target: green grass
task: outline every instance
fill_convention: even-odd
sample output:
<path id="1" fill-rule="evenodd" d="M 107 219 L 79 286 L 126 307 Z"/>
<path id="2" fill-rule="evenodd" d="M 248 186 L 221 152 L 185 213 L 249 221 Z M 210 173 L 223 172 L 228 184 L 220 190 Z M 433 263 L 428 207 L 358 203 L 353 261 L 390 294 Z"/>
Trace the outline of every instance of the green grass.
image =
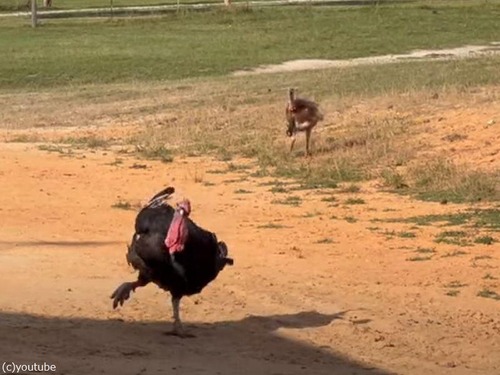
<path id="1" fill-rule="evenodd" d="M 329 197 L 325 197 L 321 198 L 321 201 L 325 202 L 332 203 L 337 201 L 337 198 L 334 196 L 327 196 Z"/>
<path id="2" fill-rule="evenodd" d="M 271 201 L 272 204 L 280 204 L 285 205 L 298 206 L 302 203 L 302 199 L 300 197 L 296 196 L 289 196 L 283 199 L 276 199 Z"/>
<path id="3" fill-rule="evenodd" d="M 404 189 L 409 187 L 406 181 L 404 176 L 395 170 L 393 169 L 384 169 L 381 173 L 381 175 L 384 185 L 385 186 L 390 188 L 399 190 L 400 189 Z"/>
<path id="4" fill-rule="evenodd" d="M 496 200 L 500 199 L 500 189 L 498 176 L 468 167 L 454 164 L 445 160 L 437 160 L 433 162 L 427 162 L 410 168 L 409 175 L 413 182 L 411 190 L 419 198 L 426 201 L 434 201 L 460 203 L 467 202 L 475 202 L 485 200 Z"/>
<path id="5" fill-rule="evenodd" d="M 437 243 L 443 243 L 464 246 L 468 245 L 470 243 L 464 238 L 467 237 L 467 233 L 463 231 L 444 231 L 437 235 L 434 241 Z"/>
<path id="6" fill-rule="evenodd" d="M 429 215 L 417 216 L 405 218 L 398 218 L 382 220 L 386 222 L 391 222 L 414 223 L 419 226 L 424 226 L 433 225 L 437 223 L 443 223 L 442 226 L 454 226 L 466 224 L 470 226 L 492 230 L 500 230 L 500 210 L 492 208 L 490 209 L 475 209 L 449 214 Z"/>
<path id="7" fill-rule="evenodd" d="M 136 152 L 141 156 L 146 159 L 153 160 L 158 160 L 167 163 L 173 162 L 174 158 L 171 151 L 165 146 L 156 144 L 152 145 L 146 144 L 144 145 L 138 145 L 136 148 Z"/>
<path id="8" fill-rule="evenodd" d="M 417 235 L 413 232 L 403 231 L 397 233 L 397 236 L 403 238 L 415 238 L 416 236 Z"/>
<path id="9" fill-rule="evenodd" d="M 350 184 L 340 189 L 339 192 L 346 193 L 356 193 L 360 191 L 361 189 L 358 185 L 354 184 Z"/>
<path id="10" fill-rule="evenodd" d="M 79 148 L 105 148 L 110 145 L 110 141 L 105 139 L 94 136 L 86 136 L 84 137 L 67 137 L 59 139 L 56 143 L 64 144 L 68 144 L 74 147 Z"/>
<path id="11" fill-rule="evenodd" d="M 345 98 L 363 98 L 381 94 L 413 93 L 419 90 L 456 90 L 462 92 L 481 85 L 496 85 L 500 83 L 499 57 L 441 62 L 413 62 L 342 69 L 342 74 L 337 70 L 329 70 L 259 76 L 202 80 L 196 77 L 226 74 L 236 69 L 297 58 L 341 58 L 407 51 L 414 48 L 452 46 L 500 39 L 496 21 L 500 12 L 500 4 L 475 3 L 467 5 L 449 2 L 445 7 L 433 4 L 433 9 L 411 6 L 344 8 L 285 7 L 234 11 L 186 12 L 152 19 L 92 20 L 51 20 L 37 30 L 31 30 L 24 20 L 2 20 L 0 26 L 0 69 L 0 87 L 7 98 L 17 90 L 38 90 L 48 95 L 72 92 L 71 100 L 92 103 L 104 101 L 122 109 L 145 98 L 154 98 L 159 103 L 139 108 L 146 115 L 158 115 L 178 108 L 179 119 L 184 111 L 192 114 L 188 122 L 179 121 L 179 126 L 146 127 L 135 143 L 143 157 L 170 162 L 176 154 L 215 156 L 227 161 L 238 155 L 256 159 L 258 170 L 251 176 L 260 177 L 269 176 L 299 180 L 300 189 L 336 186 L 341 183 L 353 183 L 340 191 L 355 193 L 360 190 L 356 182 L 380 176 L 382 170 L 405 164 L 412 156 L 401 148 L 416 124 L 412 117 L 397 116 L 380 119 L 353 121 L 345 136 L 331 145 L 321 143 L 322 136 L 317 137 L 312 160 L 291 156 L 286 148 L 279 145 L 284 136 L 276 124 L 281 116 L 268 108 L 283 98 L 286 87 L 293 85 L 331 105 Z M 496 199 L 495 177 L 446 166 L 438 166 L 425 173 L 414 167 L 410 176 L 387 176 L 389 185 L 397 188 L 401 181 L 412 187 L 399 186 L 398 190 L 415 193 L 424 199 L 455 201 Z M 500 230 L 498 210 L 476 217 L 468 212 L 464 220 L 469 224 Z M 241 170 L 235 165 L 220 173 Z M 451 175 L 454 184 L 442 186 Z M 357 141 L 356 146 L 344 147 L 351 140 Z M 304 29 L 311 31 L 307 38 L 302 34 Z M 285 192 L 284 188 L 277 186 L 275 192 Z M 112 82 L 126 85 L 98 85 Z M 259 113 L 258 118 L 247 113 Z M 258 120 L 263 126 L 255 127 Z"/>
<path id="12" fill-rule="evenodd" d="M 289 191 L 290 190 L 281 185 L 277 185 L 279 186 L 273 186 L 269 191 L 273 193 L 285 193 Z"/>
<path id="13" fill-rule="evenodd" d="M 50 20 L 33 31 L 25 19 L 4 19 L 0 24 L 0 88 L 21 88 L 100 83 L 169 80 L 226 74 L 236 70 L 293 59 L 314 58 L 342 59 L 373 55 L 400 53 L 422 48 L 434 48 L 483 43 L 500 40 L 497 21 L 500 17 L 500 5 L 487 3 L 468 5 L 450 3 L 445 6 L 425 7 L 395 6 L 339 8 L 331 7 L 280 7 L 232 11 L 220 10 L 205 12 L 181 12 L 150 19 L 138 18 L 114 20 Z M 435 71 L 435 83 L 439 83 L 439 72 Z"/>
<path id="14" fill-rule="evenodd" d="M 358 205 L 367 203 L 362 199 L 360 198 L 348 198 L 344 203 L 347 205 Z"/>
<path id="15" fill-rule="evenodd" d="M 489 236 L 485 235 L 487 236 L 482 236 L 475 239 L 474 242 L 474 243 L 478 244 L 482 244 L 491 245 L 496 241 L 493 237 Z"/>

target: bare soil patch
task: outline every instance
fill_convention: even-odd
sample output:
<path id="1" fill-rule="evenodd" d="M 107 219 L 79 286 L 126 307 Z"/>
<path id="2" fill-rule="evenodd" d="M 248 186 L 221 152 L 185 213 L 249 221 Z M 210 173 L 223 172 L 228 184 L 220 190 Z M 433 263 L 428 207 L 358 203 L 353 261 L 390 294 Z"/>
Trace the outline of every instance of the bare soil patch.
<path id="1" fill-rule="evenodd" d="M 315 59 L 306 59 L 286 61 L 280 64 L 268 65 L 260 66 L 250 70 L 242 70 L 234 72 L 233 75 L 237 76 L 259 74 L 312 70 L 334 68 L 341 68 L 365 65 L 381 64 L 398 63 L 402 61 L 433 60 L 447 60 L 469 58 L 475 58 L 483 56 L 491 56 L 500 53 L 500 42 L 496 42 L 488 45 L 478 46 L 466 46 L 454 48 L 430 50 L 418 50 L 405 54 L 393 54 L 389 55 L 365 57 L 341 60 Z"/>

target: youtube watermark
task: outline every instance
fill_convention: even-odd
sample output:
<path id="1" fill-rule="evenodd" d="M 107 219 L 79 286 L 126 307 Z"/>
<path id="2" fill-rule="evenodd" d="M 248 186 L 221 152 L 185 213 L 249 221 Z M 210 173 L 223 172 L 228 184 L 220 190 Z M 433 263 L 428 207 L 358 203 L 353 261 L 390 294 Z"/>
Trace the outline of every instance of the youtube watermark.
<path id="1" fill-rule="evenodd" d="M 40 363 L 32 362 L 34 363 L 19 363 L 4 361 L 1 368 L 3 374 L 13 374 L 28 373 L 26 372 L 33 373 L 47 373 L 56 372 L 57 368 L 56 365 L 47 363 L 46 362 Z"/>

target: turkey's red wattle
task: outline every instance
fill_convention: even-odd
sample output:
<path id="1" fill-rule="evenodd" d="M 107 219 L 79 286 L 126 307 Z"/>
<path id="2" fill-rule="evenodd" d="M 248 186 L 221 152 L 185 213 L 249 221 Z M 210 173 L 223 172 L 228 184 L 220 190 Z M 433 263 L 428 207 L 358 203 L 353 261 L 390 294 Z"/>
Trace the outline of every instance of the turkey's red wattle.
<path id="1" fill-rule="evenodd" d="M 188 233 L 186 219 L 180 212 L 176 211 L 173 218 L 165 240 L 165 244 L 169 250 L 171 254 L 182 251 L 184 249 L 184 245 L 187 239 L 187 235 Z"/>

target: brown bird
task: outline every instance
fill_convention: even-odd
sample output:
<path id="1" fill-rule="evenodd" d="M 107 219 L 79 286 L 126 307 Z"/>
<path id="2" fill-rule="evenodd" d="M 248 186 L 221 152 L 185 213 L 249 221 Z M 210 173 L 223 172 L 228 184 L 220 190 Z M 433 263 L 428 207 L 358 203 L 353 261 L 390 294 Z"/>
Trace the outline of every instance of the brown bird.
<path id="1" fill-rule="evenodd" d="M 286 107 L 287 135 L 292 138 L 292 144 L 291 142 L 290 153 L 292 151 L 296 140 L 296 134 L 299 132 L 306 132 L 306 154 L 311 156 L 310 149 L 310 140 L 312 131 L 319 121 L 323 120 L 323 115 L 320 111 L 317 103 L 303 98 L 295 98 L 295 91 L 292 87 L 289 91 L 289 99 Z"/>

